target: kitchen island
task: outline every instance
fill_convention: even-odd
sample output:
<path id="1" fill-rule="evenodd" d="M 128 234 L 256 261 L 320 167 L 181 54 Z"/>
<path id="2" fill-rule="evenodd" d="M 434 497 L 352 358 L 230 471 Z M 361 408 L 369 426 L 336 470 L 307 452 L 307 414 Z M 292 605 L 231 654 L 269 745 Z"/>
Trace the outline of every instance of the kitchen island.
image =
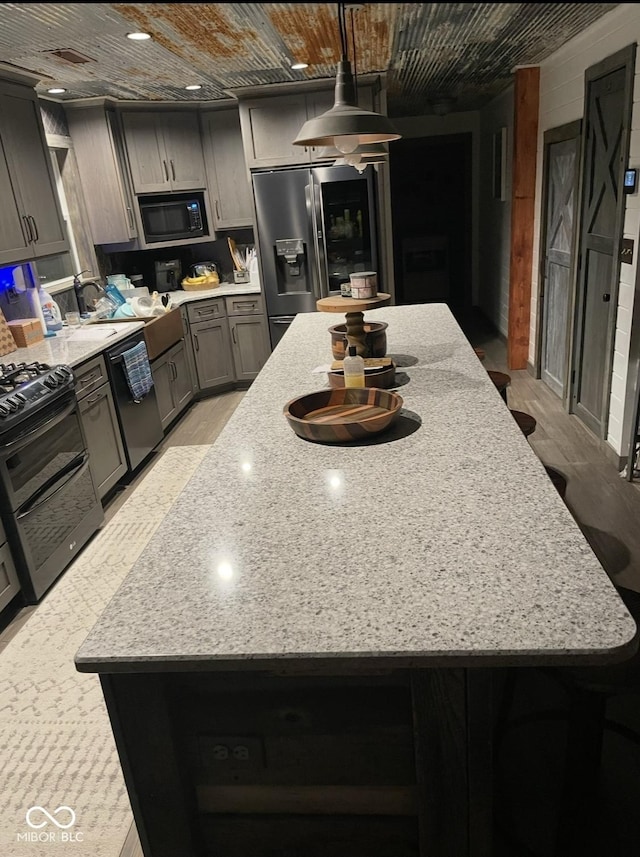
<path id="1" fill-rule="evenodd" d="M 273 853 L 325 857 L 386 857 L 491 855 L 491 682 L 493 670 L 504 666 L 614 662 L 631 656 L 637 648 L 636 625 L 446 306 L 436 304 L 371 310 L 366 320 L 388 321 L 388 352 L 398 365 L 397 390 L 405 402 L 400 418 L 387 435 L 343 445 L 313 444 L 294 435 L 281 412 L 288 400 L 326 385 L 326 376 L 311 371 L 332 359 L 326 314 L 299 314 L 170 512 L 171 524 L 158 531 L 76 654 L 77 669 L 100 675 L 145 857 L 258 857 Z"/>

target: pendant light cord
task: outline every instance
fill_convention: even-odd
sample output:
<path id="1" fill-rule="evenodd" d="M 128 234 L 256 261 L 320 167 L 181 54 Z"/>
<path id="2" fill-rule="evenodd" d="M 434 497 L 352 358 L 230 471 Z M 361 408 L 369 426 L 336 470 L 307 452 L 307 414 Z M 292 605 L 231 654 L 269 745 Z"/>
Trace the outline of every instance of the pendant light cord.
<path id="1" fill-rule="evenodd" d="M 345 15 L 345 3 L 337 3 L 338 11 L 338 19 L 340 38 L 341 45 L 342 61 L 348 61 L 348 48 Z"/>
<path id="2" fill-rule="evenodd" d="M 355 39 L 354 12 L 354 8 L 350 8 L 351 28 L 352 53 L 353 61 L 353 75 L 354 81 L 355 101 L 356 107 L 358 104 L 358 93 L 357 70 Z"/>

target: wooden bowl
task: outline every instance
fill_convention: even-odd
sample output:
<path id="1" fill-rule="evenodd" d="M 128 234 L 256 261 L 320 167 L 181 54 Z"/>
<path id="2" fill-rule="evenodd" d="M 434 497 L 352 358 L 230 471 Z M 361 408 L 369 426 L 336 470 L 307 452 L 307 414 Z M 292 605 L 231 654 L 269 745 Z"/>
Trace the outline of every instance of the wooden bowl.
<path id="1" fill-rule="evenodd" d="M 286 418 L 295 433 L 304 439 L 326 443 L 342 443 L 365 438 L 381 433 L 391 425 L 396 418 L 403 404 L 402 398 L 396 393 L 376 388 L 342 388 L 336 389 L 326 389 L 302 396 L 288 402 L 283 411 Z"/>
<path id="2" fill-rule="evenodd" d="M 365 388 L 388 388 L 393 386 L 395 382 L 395 364 L 372 369 L 365 369 Z M 331 388 L 344 388 L 344 371 L 339 369 L 328 372 L 328 380 Z"/>
<path id="3" fill-rule="evenodd" d="M 367 353 L 362 356 L 375 357 L 386 357 L 387 341 L 386 331 L 389 323 L 381 322 L 368 322 L 364 321 L 365 338 Z M 342 360 L 345 355 L 347 341 L 346 338 L 346 323 L 329 326 L 332 342 L 332 353 L 335 360 Z"/>

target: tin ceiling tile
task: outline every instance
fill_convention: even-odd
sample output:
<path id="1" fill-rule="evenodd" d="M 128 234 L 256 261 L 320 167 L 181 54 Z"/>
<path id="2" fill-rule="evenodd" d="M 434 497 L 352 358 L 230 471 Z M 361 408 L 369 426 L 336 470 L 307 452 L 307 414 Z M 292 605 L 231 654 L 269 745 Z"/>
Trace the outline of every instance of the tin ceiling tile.
<path id="1" fill-rule="evenodd" d="M 56 84 L 68 89 L 64 99 L 106 96 L 128 100 L 226 101 L 230 89 L 313 79 L 333 81 L 340 52 L 336 4 L 314 3 L 1 3 L 0 61 L 41 76 L 40 92 Z M 349 55 L 353 62 L 354 37 L 358 74 L 384 72 L 387 76 L 389 114 L 394 116 L 431 112 L 435 100 L 449 99 L 456 110 L 478 109 L 511 83 L 513 66 L 538 63 L 618 4 L 578 3 L 505 4 L 501 3 L 347 3 L 347 22 L 350 30 Z M 86 56 L 90 62 L 74 65 L 51 52 L 70 48 Z M 151 33 L 151 41 L 133 42 L 125 35 L 136 28 Z M 296 59 L 310 64 L 303 72 L 290 69 Z M 185 85 L 199 82 L 203 89 L 187 93 Z"/>

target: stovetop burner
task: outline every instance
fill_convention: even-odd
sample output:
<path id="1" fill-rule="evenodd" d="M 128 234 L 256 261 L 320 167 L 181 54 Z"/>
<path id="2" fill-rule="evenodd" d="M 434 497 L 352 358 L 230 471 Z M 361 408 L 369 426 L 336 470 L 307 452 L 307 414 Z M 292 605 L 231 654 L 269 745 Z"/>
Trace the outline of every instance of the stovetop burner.
<path id="1" fill-rule="evenodd" d="M 13 363 L 0 364 L 0 433 L 3 435 L 61 397 L 73 390 L 75 381 L 73 371 L 69 366 L 63 365 L 52 366 L 35 361 L 31 363 Z"/>
<path id="2" fill-rule="evenodd" d="M 29 363 L 24 362 L 16 364 L 17 363 L 0 364 L 0 390 L 7 392 L 14 390 L 23 384 L 50 371 L 51 367 L 47 364 L 37 362 Z"/>

